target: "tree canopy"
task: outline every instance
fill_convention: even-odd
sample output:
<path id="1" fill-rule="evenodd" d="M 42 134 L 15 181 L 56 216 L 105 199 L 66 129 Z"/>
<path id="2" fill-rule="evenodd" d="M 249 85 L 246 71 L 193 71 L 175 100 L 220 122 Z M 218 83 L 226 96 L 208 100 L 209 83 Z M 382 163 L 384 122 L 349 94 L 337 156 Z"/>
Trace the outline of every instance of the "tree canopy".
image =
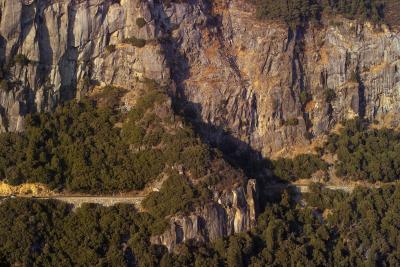
<path id="1" fill-rule="evenodd" d="M 94 101 L 90 99 L 69 102 L 56 108 L 55 112 L 29 115 L 26 119 L 26 130 L 21 133 L 4 133 L 0 135 L 0 177 L 8 183 L 15 185 L 27 182 L 40 182 L 48 185 L 54 189 L 78 192 L 99 193 L 107 193 L 142 189 L 149 182 L 159 178 L 166 169 L 180 165 L 193 178 L 204 176 L 212 159 L 212 152 L 208 146 L 202 143 L 188 124 L 181 118 L 173 114 L 165 93 L 155 85 L 151 84 L 137 101 L 135 106 L 127 113 L 120 112 L 116 107 L 117 88 L 105 88 L 102 97 L 109 97 L 107 101 Z"/>
<path id="2" fill-rule="evenodd" d="M 395 1 L 391 0 L 290 0 L 284 1 L 262 0 L 252 0 L 257 6 L 257 17 L 264 19 L 270 19 L 282 21 L 293 27 L 303 25 L 310 21 L 319 21 L 323 13 L 338 14 L 350 19 L 369 20 L 376 23 L 384 22 L 390 25 L 392 21 L 390 14 L 394 8 L 400 12 L 400 5 L 394 5 Z"/>
<path id="3" fill-rule="evenodd" d="M 0 206 L 0 266 L 160 266 L 164 267 L 171 266 L 289 266 L 299 264 L 305 266 L 397 266 L 400 261 L 400 230 L 398 223 L 400 216 L 400 185 L 375 189 L 358 189 L 351 194 L 325 189 L 319 186 L 314 186 L 311 192 L 304 196 L 303 206 L 296 204 L 288 192 L 283 193 L 280 201 L 268 204 L 265 210 L 258 218 L 258 225 L 251 232 L 232 235 L 212 243 L 203 243 L 190 240 L 178 246 L 176 253 L 170 253 L 162 246 L 150 245 L 150 237 L 154 232 L 153 228 L 154 220 L 148 213 L 137 213 L 131 205 L 120 205 L 107 208 L 95 205 L 85 205 L 73 211 L 68 205 L 52 201 L 21 199 L 7 199 Z"/>
<path id="4" fill-rule="evenodd" d="M 380 181 L 389 182 L 400 179 L 400 133 L 391 129 L 369 129 L 368 125 L 365 121 L 358 119 L 349 121 L 345 122 L 344 127 L 340 130 L 339 134 L 331 134 L 328 139 L 327 143 L 325 147 L 328 152 L 336 154 L 338 159 L 335 165 L 337 175 L 355 180 L 366 180 L 372 182 Z"/>

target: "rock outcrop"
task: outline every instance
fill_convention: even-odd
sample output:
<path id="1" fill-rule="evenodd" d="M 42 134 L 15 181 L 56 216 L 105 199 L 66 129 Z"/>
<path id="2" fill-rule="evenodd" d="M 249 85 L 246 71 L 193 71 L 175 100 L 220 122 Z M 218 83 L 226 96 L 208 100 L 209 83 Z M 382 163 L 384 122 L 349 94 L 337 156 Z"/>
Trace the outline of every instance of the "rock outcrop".
<path id="1" fill-rule="evenodd" d="M 197 207 L 195 211 L 189 214 L 179 214 L 170 218 L 168 229 L 161 235 L 152 237 L 151 242 L 155 244 L 165 245 L 171 252 L 175 249 L 177 245 L 187 241 L 192 240 L 207 242 L 216 240 L 229 235 L 250 230 L 256 223 L 257 209 L 257 189 L 255 180 L 249 180 L 246 187 L 242 186 L 238 186 L 232 190 L 216 193 L 213 200 L 206 204 Z"/>

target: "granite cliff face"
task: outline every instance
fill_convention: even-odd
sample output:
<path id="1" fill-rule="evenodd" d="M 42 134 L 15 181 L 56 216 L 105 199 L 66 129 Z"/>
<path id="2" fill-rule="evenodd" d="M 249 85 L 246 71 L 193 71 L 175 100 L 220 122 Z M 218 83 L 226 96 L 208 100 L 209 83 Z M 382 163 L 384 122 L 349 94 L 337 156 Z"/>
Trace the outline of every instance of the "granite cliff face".
<path id="1" fill-rule="evenodd" d="M 361 25 L 339 18 L 325 22 L 325 26 L 311 26 L 305 31 L 290 32 L 284 25 L 266 21 L 260 22 L 255 17 L 253 7 L 242 0 L 225 0 L 219 1 L 193 0 L 182 3 L 161 4 L 156 1 L 67 0 L 59 1 L 23 1 L 15 0 L 9 1 L 1 0 L 0 5 L 1 12 L 0 31 L 0 58 L 3 80 L 9 80 L 7 87 L 3 81 L 0 96 L 1 131 L 23 130 L 23 116 L 30 112 L 50 110 L 62 101 L 76 97 L 89 91 L 97 84 L 113 84 L 133 90 L 140 79 L 146 77 L 162 82 L 173 80 L 177 87 L 178 99 L 194 115 L 194 120 L 210 127 L 203 127 L 205 137 L 219 144 L 231 135 L 239 147 L 248 145 L 265 156 L 269 156 L 291 150 L 293 146 L 309 144 L 312 139 L 326 133 L 340 120 L 358 115 L 376 119 L 400 112 L 400 34 L 385 29 L 378 31 L 368 24 Z M 132 37 L 146 39 L 147 43 L 142 49 L 123 42 Z M 12 63 L 17 55 L 24 55 L 30 61 L 26 64 Z M 147 25 L 140 27 L 136 21 L 139 17 L 144 19 Z M 336 96 L 327 101 L 326 93 L 333 91 Z"/>
<path id="2" fill-rule="evenodd" d="M 0 1 L 1 18 L 0 27 L 0 60 L 2 67 L 2 78 L 10 81 L 8 86 L 3 85 L 0 94 L 1 129 L 12 131 L 23 129 L 23 116 L 30 112 L 50 110 L 62 101 L 78 97 L 92 88 L 94 84 L 113 84 L 129 89 L 134 89 L 136 81 L 143 77 L 159 80 L 169 79 L 169 70 L 159 44 L 155 41 L 140 49 L 122 43 L 122 40 L 133 36 L 153 41 L 158 36 L 148 6 L 137 1 L 79 1 L 75 0 L 51 1 L 39 0 L 29 4 L 23 4 L 30 1 L 11 0 Z M 149 22 L 146 27 L 140 28 L 136 23 L 136 19 L 140 16 L 144 16 Z M 22 55 L 30 61 L 23 64 L 19 62 L 13 63 L 17 57 Z M 114 44 L 114 49 L 108 49 Z"/>
<path id="3" fill-rule="evenodd" d="M 400 47 L 400 35 L 384 28 L 378 31 L 368 24 L 362 25 L 343 19 L 326 19 L 325 26 L 310 26 L 307 30 L 290 33 L 286 27 L 272 22 L 259 22 L 254 17 L 254 8 L 243 0 L 221 1 L 198 17 L 194 8 L 188 8 L 184 21 L 179 21 L 181 30 L 176 33 L 180 53 L 186 60 L 186 78 L 181 81 L 181 89 L 186 99 L 198 112 L 200 120 L 221 129 L 221 134 L 217 138 L 223 137 L 222 130 L 227 130 L 237 138 L 266 156 L 291 151 L 293 146 L 303 146 L 309 144 L 310 140 L 327 132 L 340 120 L 358 115 L 374 119 L 399 112 L 400 75 L 399 71 Z M 206 26 L 193 28 L 189 25 L 198 24 L 205 20 L 202 16 L 207 16 L 209 22 Z M 327 100 L 327 94 L 333 91 L 337 96 Z M 185 73 L 181 70 L 174 73 Z"/>

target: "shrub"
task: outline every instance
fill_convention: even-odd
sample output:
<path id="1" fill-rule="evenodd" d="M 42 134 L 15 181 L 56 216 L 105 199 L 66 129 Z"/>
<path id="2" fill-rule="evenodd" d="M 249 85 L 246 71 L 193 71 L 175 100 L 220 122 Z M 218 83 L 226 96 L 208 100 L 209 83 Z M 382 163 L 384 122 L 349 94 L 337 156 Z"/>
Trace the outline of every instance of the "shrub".
<path id="1" fill-rule="evenodd" d="M 349 79 L 349 81 L 353 83 L 357 83 L 359 79 L 357 71 L 353 71 L 350 76 Z"/>
<path id="2" fill-rule="evenodd" d="M 300 178 L 311 178 L 312 174 L 319 170 L 327 170 L 328 166 L 323 160 L 319 159 L 319 157 L 315 155 L 308 154 L 304 154 L 295 157 L 294 159 L 287 159 L 281 158 L 272 162 L 273 166 L 274 174 L 281 179 L 288 181 L 292 181 L 296 180 Z"/>
<path id="3" fill-rule="evenodd" d="M 209 166 L 210 160 L 211 157 L 207 146 L 203 145 L 196 145 L 185 148 L 181 155 L 182 161 L 182 162 L 191 172 L 195 177 L 199 177 L 203 176 L 208 173 L 207 172 Z"/>
<path id="4" fill-rule="evenodd" d="M 165 133 L 163 129 L 161 128 L 156 128 L 158 129 L 154 129 L 148 133 L 146 135 L 143 139 L 143 142 L 147 145 L 153 147 L 151 146 L 156 146 L 161 143 L 162 137 Z"/>
<path id="5" fill-rule="evenodd" d="M 82 86 L 85 90 L 86 89 L 90 88 L 92 84 L 91 81 L 90 77 L 86 75 L 86 77 L 85 75 L 82 79 Z"/>
<path id="6" fill-rule="evenodd" d="M 143 28 L 147 23 L 144 18 L 140 17 L 136 19 L 136 24 L 139 28 Z"/>
<path id="7" fill-rule="evenodd" d="M 110 54 L 115 52 L 116 50 L 116 46 L 114 45 L 109 45 L 105 48 L 106 50 L 109 54 Z"/>
<path id="8" fill-rule="evenodd" d="M 22 65 L 20 66 L 25 66 L 31 63 L 31 61 L 27 58 L 28 57 L 22 54 L 17 54 L 14 58 L 14 63 L 17 64 Z"/>
<path id="9" fill-rule="evenodd" d="M 126 43 L 132 45 L 139 48 L 143 48 L 146 44 L 147 43 L 146 40 L 134 37 L 131 37 L 126 39 L 125 38 L 124 43 Z"/>
<path id="10" fill-rule="evenodd" d="M 303 106 L 307 104 L 308 102 L 312 100 L 312 96 L 307 92 L 305 91 L 301 91 L 300 96 L 299 94 L 300 101 Z"/>
<path id="11" fill-rule="evenodd" d="M 193 202 L 196 196 L 196 193 L 194 189 L 186 178 L 177 174 L 178 173 L 172 173 L 168 180 L 164 182 L 160 191 L 151 193 L 142 203 L 144 208 L 158 220 L 163 220 L 168 215 L 173 214 L 179 211 L 187 211 L 191 210 Z"/>
<path id="12" fill-rule="evenodd" d="M 146 130 L 141 127 L 134 127 L 129 131 L 125 131 L 127 134 L 124 136 L 126 141 L 130 144 L 136 145 L 141 144 L 146 133 Z"/>
<path id="13" fill-rule="evenodd" d="M 96 102 L 97 106 L 101 108 L 109 108 L 114 109 L 121 105 L 121 99 L 125 94 L 127 90 L 123 88 L 110 85 L 106 86 L 101 88 L 101 91 L 93 96 L 93 98 Z"/>
<path id="14" fill-rule="evenodd" d="M 284 121 L 284 126 L 297 126 L 299 124 L 299 120 L 296 118 L 290 118 Z"/>
<path id="15" fill-rule="evenodd" d="M 330 103 L 336 99 L 336 94 L 335 90 L 331 89 L 328 89 L 324 92 L 325 100 L 328 103 Z"/>
<path id="16" fill-rule="evenodd" d="M 9 81 L 2 79 L 0 82 L 0 90 L 2 90 L 8 92 L 10 88 Z"/>
<path id="17" fill-rule="evenodd" d="M 142 81 L 145 86 L 146 86 L 148 90 L 153 91 L 158 89 L 159 87 L 158 83 L 153 79 L 150 79 L 145 77 Z"/>

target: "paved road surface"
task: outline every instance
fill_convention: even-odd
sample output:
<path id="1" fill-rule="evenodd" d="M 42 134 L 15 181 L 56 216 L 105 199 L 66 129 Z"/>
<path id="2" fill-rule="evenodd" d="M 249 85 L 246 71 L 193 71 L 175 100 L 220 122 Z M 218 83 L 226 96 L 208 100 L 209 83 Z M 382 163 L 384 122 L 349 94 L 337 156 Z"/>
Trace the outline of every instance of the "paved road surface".
<path id="1" fill-rule="evenodd" d="M 290 184 L 276 184 L 274 185 L 270 185 L 266 187 L 266 190 L 282 190 L 286 188 L 290 188 L 294 189 L 298 192 L 301 193 L 305 193 L 309 192 L 309 187 L 308 185 Z M 324 188 L 332 190 L 338 190 L 347 192 L 351 193 L 357 186 L 353 185 L 346 186 L 326 185 L 328 186 L 324 186 Z"/>
<path id="2" fill-rule="evenodd" d="M 111 206 L 122 203 L 127 204 L 133 204 L 136 208 L 141 209 L 141 203 L 145 197 L 143 196 L 130 197 L 110 196 L 59 196 L 39 197 L 19 196 L 17 197 L 27 198 L 44 199 L 48 200 L 52 199 L 68 203 L 74 205 L 75 207 L 79 207 L 85 203 L 94 203 L 99 204 L 105 206 Z"/>
<path id="3" fill-rule="evenodd" d="M 35 199 L 52 199 L 57 200 L 71 204 L 76 207 L 80 207 L 83 203 L 94 203 L 99 204 L 105 206 L 112 206 L 121 203 L 134 205 L 136 208 L 141 209 L 141 203 L 145 197 L 145 196 L 87 196 L 66 196 L 65 195 L 61 196 L 35 197 Z M 266 191 L 270 191 L 272 193 L 277 190 L 282 190 L 286 188 L 291 188 L 295 189 L 298 193 L 305 193 L 309 192 L 309 185 L 289 184 L 276 184 L 267 186 Z M 324 187 L 333 190 L 340 190 L 351 193 L 356 187 L 355 185 L 343 186 L 337 186 L 329 185 Z M 30 198 L 34 198 L 27 196 L 17 196 L 19 197 Z M 7 196 L 3 196 L 3 198 L 9 198 Z M 1 195 L 0 198 L 1 201 Z"/>

